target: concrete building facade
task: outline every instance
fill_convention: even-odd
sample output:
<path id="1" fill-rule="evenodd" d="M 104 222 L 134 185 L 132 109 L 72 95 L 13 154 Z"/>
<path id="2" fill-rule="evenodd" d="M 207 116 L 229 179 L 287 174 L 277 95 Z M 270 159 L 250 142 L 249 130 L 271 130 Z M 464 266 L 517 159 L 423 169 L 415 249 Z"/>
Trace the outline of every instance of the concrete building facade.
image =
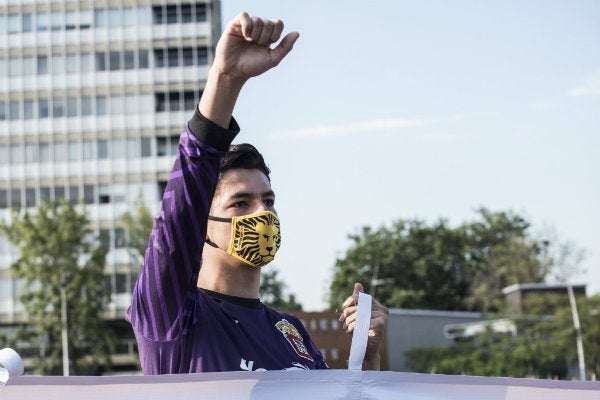
<path id="1" fill-rule="evenodd" d="M 112 295 L 106 318 L 122 319 L 139 269 L 139 262 L 125 246 L 125 232 L 119 220 L 122 214 L 131 209 L 139 195 L 152 212 L 157 211 L 176 152 L 179 135 L 199 100 L 221 27 L 219 0 L 164 0 L 1 0 L 0 5 L 0 220 L 9 220 L 11 207 L 35 208 L 44 199 L 63 198 L 74 204 L 82 201 L 95 233 L 100 234 L 109 250 L 104 282 Z M 0 323 L 6 326 L 23 320 L 22 308 L 18 301 L 20 283 L 10 276 L 9 267 L 19 253 L 0 235 Z"/>

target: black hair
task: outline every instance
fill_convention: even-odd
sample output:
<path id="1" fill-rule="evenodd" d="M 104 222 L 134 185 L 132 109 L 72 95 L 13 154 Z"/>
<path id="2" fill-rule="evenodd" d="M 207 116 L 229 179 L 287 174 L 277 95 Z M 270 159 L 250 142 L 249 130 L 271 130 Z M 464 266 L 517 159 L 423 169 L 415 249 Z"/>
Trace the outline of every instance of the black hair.
<path id="1" fill-rule="evenodd" d="M 231 145 L 221 164 L 221 170 L 220 172 L 221 176 L 226 172 L 233 169 L 257 169 L 264 173 L 269 181 L 270 183 L 270 170 L 265 163 L 263 156 L 260 153 L 253 145 L 246 143 L 241 144 Z"/>

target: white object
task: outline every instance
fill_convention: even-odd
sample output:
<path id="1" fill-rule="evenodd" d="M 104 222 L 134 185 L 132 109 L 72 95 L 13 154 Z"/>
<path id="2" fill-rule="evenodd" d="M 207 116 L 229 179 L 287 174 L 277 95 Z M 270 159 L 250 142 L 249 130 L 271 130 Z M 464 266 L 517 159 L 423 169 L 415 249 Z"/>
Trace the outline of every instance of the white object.
<path id="1" fill-rule="evenodd" d="M 10 348 L 5 348 L 0 350 L 0 384 L 5 385 L 11 376 L 19 376 L 24 373 L 24 369 L 23 362 L 21 358 L 16 351 Z"/>
<path id="2" fill-rule="evenodd" d="M 372 298 L 370 295 L 360 292 L 359 295 L 357 313 L 351 345 L 348 366 L 348 370 L 362 370 L 362 365 L 366 351 L 371 315 Z"/>

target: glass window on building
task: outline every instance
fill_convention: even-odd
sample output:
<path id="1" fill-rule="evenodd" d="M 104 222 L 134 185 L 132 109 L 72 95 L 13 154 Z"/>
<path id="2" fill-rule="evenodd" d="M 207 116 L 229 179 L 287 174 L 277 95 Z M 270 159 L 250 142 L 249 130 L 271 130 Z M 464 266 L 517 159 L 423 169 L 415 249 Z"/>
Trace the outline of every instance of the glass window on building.
<path id="1" fill-rule="evenodd" d="M 106 229 L 100 229 L 99 233 L 99 237 L 100 245 L 106 249 L 110 249 L 110 230 Z"/>
<path id="2" fill-rule="evenodd" d="M 108 14 L 109 28 L 116 28 L 121 27 L 123 26 L 122 15 L 122 9 L 120 8 L 109 8 L 108 10 Z"/>
<path id="3" fill-rule="evenodd" d="M 8 191 L 5 189 L 0 189 L 0 208 L 7 208 L 8 206 Z"/>
<path id="4" fill-rule="evenodd" d="M 167 66 L 170 67 L 176 67 L 180 65 L 179 60 L 179 53 L 177 48 L 170 48 L 168 49 L 167 50 Z"/>
<path id="5" fill-rule="evenodd" d="M 84 185 L 83 190 L 84 188 L 83 195 L 84 203 L 87 204 L 93 204 L 95 199 L 95 195 L 94 186 L 92 185 Z"/>
<path id="6" fill-rule="evenodd" d="M 76 12 L 74 11 L 67 11 L 65 14 L 65 28 L 67 31 L 72 30 L 76 30 L 78 25 L 78 16 Z"/>
<path id="7" fill-rule="evenodd" d="M 192 16 L 194 22 L 207 22 L 207 3 L 200 4 L 194 3 L 196 4 L 187 4 L 182 6 L 182 14 L 187 13 L 188 8 Z"/>
<path id="8" fill-rule="evenodd" d="M 22 72 L 23 76 L 30 76 L 36 74 L 36 61 L 34 57 L 24 57 L 23 59 L 22 66 L 23 70 Z"/>
<path id="9" fill-rule="evenodd" d="M 149 67 L 149 55 L 148 57 L 149 51 L 147 50 L 140 50 L 138 53 L 138 68 L 141 69 L 145 69 Z"/>
<path id="10" fill-rule="evenodd" d="M 21 116 L 20 113 L 20 102 L 18 101 L 10 101 L 9 104 L 9 119 L 12 120 L 19 120 Z"/>
<path id="11" fill-rule="evenodd" d="M 93 70 L 92 63 L 92 55 L 89 53 L 83 53 L 81 54 L 80 55 L 80 71 L 83 73 L 89 72 Z"/>
<path id="12" fill-rule="evenodd" d="M 84 160 L 89 160 L 95 158 L 95 145 L 94 147 L 95 142 L 91 140 L 84 140 L 83 143 L 83 152 L 82 150 Z"/>
<path id="13" fill-rule="evenodd" d="M 120 70 L 122 69 L 121 62 L 120 52 L 116 51 L 112 51 L 110 52 L 109 53 L 109 68 L 111 71 Z"/>
<path id="14" fill-rule="evenodd" d="M 111 112 L 112 115 L 116 115 L 121 114 L 124 112 L 124 100 L 123 96 L 119 95 L 113 95 L 110 100 Z"/>
<path id="15" fill-rule="evenodd" d="M 138 26 L 147 26 L 151 25 L 152 21 L 152 11 L 149 7 L 141 6 L 140 6 L 136 8 L 136 10 Z"/>
<path id="16" fill-rule="evenodd" d="M 2 277 L 4 278 L 0 278 L 0 300 L 12 300 L 13 298 L 13 282 L 11 278 L 7 277 Z"/>
<path id="17" fill-rule="evenodd" d="M 54 145 L 54 161 L 59 162 L 63 162 L 67 160 L 67 147 L 65 142 L 55 142 Z"/>
<path id="18" fill-rule="evenodd" d="M 126 70 L 130 70 L 135 68 L 135 56 L 134 58 L 135 52 L 133 51 L 125 51 L 123 54 L 123 68 Z"/>
<path id="19" fill-rule="evenodd" d="M 80 9 L 79 14 L 76 18 L 79 22 L 79 29 L 84 30 L 90 29 L 92 25 L 93 21 L 93 14 L 92 10 L 81 10 Z"/>
<path id="20" fill-rule="evenodd" d="M 0 120 L 5 120 L 7 119 L 6 110 L 6 104 L 4 101 L 0 101 Z"/>
<path id="21" fill-rule="evenodd" d="M 80 157 L 79 142 L 75 141 L 69 141 L 68 144 L 68 160 L 71 161 L 75 161 L 79 160 Z"/>
<path id="22" fill-rule="evenodd" d="M 125 158 L 126 156 L 126 146 L 125 139 L 113 139 L 111 142 L 111 157 L 112 159 L 116 159 Z"/>
<path id="23" fill-rule="evenodd" d="M 183 64 L 185 66 L 193 66 L 194 64 L 194 60 L 193 49 L 191 48 L 184 48 L 183 50 L 182 48 Z"/>
<path id="24" fill-rule="evenodd" d="M 135 7 L 127 7 L 123 8 L 123 26 L 126 27 L 132 27 L 137 25 L 137 8 Z"/>
<path id="25" fill-rule="evenodd" d="M 148 157 L 152 156 L 151 142 L 151 138 L 145 138 L 145 137 L 140 139 L 141 155 L 143 157 Z"/>
<path id="26" fill-rule="evenodd" d="M 8 60 L 5 58 L 0 58 L 0 76 L 6 76 L 8 75 L 7 62 Z M 1 30 L 1 26 L 0 24 L 0 28 Z"/>
<path id="27" fill-rule="evenodd" d="M 168 154 L 171 155 L 175 155 L 178 153 L 179 135 L 171 135 L 169 139 L 169 143 Z"/>
<path id="28" fill-rule="evenodd" d="M 55 75 L 64 74 L 66 70 L 65 66 L 65 62 L 66 60 L 64 56 L 59 54 L 55 55 L 53 55 L 51 63 L 52 67 L 52 74 Z"/>
<path id="29" fill-rule="evenodd" d="M 48 59 L 46 55 L 38 55 L 37 58 L 37 74 L 40 75 L 44 75 L 48 74 Z"/>
<path id="30" fill-rule="evenodd" d="M 25 203 L 26 207 L 35 207 L 36 205 L 36 192 L 35 188 L 26 188 L 25 191 Z"/>
<path id="31" fill-rule="evenodd" d="M 38 154 L 38 147 L 36 144 L 32 143 L 26 143 L 25 146 L 25 161 L 27 164 L 34 163 L 39 161 Z"/>
<path id="32" fill-rule="evenodd" d="M 125 230 L 122 228 L 116 228 L 114 232 L 114 248 L 124 248 L 125 246 Z"/>
<path id="33" fill-rule="evenodd" d="M 51 12 L 51 30 L 54 31 L 62 30 L 64 26 L 64 13 L 61 11 L 55 11 Z"/>
<path id="34" fill-rule="evenodd" d="M 77 73 L 79 70 L 78 66 L 78 62 L 79 56 L 75 54 L 68 54 L 66 57 L 66 72 L 69 73 Z"/>
<path id="35" fill-rule="evenodd" d="M 106 22 L 107 10 L 105 9 L 95 9 L 94 12 L 94 27 L 97 28 L 104 28 L 107 26 Z"/>
<path id="36" fill-rule="evenodd" d="M 95 70 L 98 71 L 103 71 L 107 70 L 106 65 L 107 67 L 106 60 L 106 53 L 104 52 L 96 52 L 95 55 Z"/>
<path id="37" fill-rule="evenodd" d="M 106 104 L 106 97 L 104 96 L 96 96 L 96 115 L 106 115 L 107 111 Z"/>
<path id="38" fill-rule="evenodd" d="M 46 99 L 39 99 L 38 102 L 38 118 L 48 118 L 49 116 L 49 107 L 48 100 Z"/>
<path id="39" fill-rule="evenodd" d="M 9 147 L 5 145 L 0 145 L 0 165 L 5 165 L 10 164 L 10 158 L 9 151 Z"/>
<path id="40" fill-rule="evenodd" d="M 167 138 L 165 137 L 158 137 L 156 138 L 157 150 L 157 156 L 163 156 L 167 155 Z"/>
<path id="41" fill-rule="evenodd" d="M 195 93 L 196 92 L 190 91 L 185 91 L 183 94 L 184 106 L 184 110 L 194 110 L 199 100 L 200 96 Z"/>
<path id="42" fill-rule="evenodd" d="M 138 96 L 134 95 L 125 95 L 124 98 L 124 113 L 128 115 L 130 115 L 137 114 L 141 109 L 139 108 L 140 104 L 138 100 Z"/>
<path id="43" fill-rule="evenodd" d="M 60 118 L 65 116 L 65 99 L 61 97 L 62 98 L 53 98 L 52 107 L 52 117 L 55 118 Z"/>
<path id="44" fill-rule="evenodd" d="M 51 192 L 50 187 L 41 187 L 40 190 L 40 202 L 43 200 L 50 200 L 50 194 Z"/>
<path id="45" fill-rule="evenodd" d="M 110 189 L 108 185 L 102 184 L 98 186 L 98 202 L 101 204 L 107 204 L 111 202 Z"/>
<path id="46" fill-rule="evenodd" d="M 96 155 L 98 159 L 103 159 L 108 158 L 108 145 L 107 140 L 98 140 L 97 143 L 97 155 Z"/>
<path id="47" fill-rule="evenodd" d="M 75 97 L 69 96 L 71 97 L 67 97 L 67 117 L 74 117 L 78 115 L 77 102 L 78 99 Z"/>
<path id="48" fill-rule="evenodd" d="M 56 200 L 61 199 L 65 199 L 65 187 L 63 186 L 55 186 L 54 191 L 54 197 Z"/>
<path id="49" fill-rule="evenodd" d="M 83 96 L 82 98 L 82 102 L 81 107 L 82 105 L 81 115 L 84 116 L 88 116 L 92 114 L 92 100 L 91 96 Z"/>
<path id="50" fill-rule="evenodd" d="M 22 31 L 26 33 L 28 32 L 32 32 L 32 14 L 30 13 L 23 13 L 22 16 Z"/>
<path id="51" fill-rule="evenodd" d="M 167 111 L 167 106 L 166 102 L 165 93 L 155 93 L 155 112 L 162 112 Z"/>
<path id="52" fill-rule="evenodd" d="M 136 138 L 127 138 L 126 143 L 127 141 L 127 158 L 136 158 L 140 156 L 140 146 L 139 148 L 138 142 Z"/>
<path id="53" fill-rule="evenodd" d="M 21 18 L 19 14 L 9 14 L 8 17 L 8 34 L 14 34 L 22 32 L 22 22 Z"/>
<path id="54" fill-rule="evenodd" d="M 180 92 L 169 92 L 168 95 L 168 110 L 171 111 L 178 111 L 182 110 L 180 100 Z"/>
<path id="55" fill-rule="evenodd" d="M 40 13 L 36 13 L 36 30 L 40 32 L 49 30 L 49 16 L 47 12 L 38 12 Z"/>
<path id="56" fill-rule="evenodd" d="M 154 66 L 157 68 L 162 68 L 166 66 L 166 61 L 165 63 L 166 54 L 165 56 L 166 49 L 155 49 L 153 53 L 154 55 Z"/>
<path id="57" fill-rule="evenodd" d="M 114 203 L 126 203 L 127 188 L 125 184 L 114 184 L 112 187 L 112 199 Z"/>
<path id="58" fill-rule="evenodd" d="M 39 146 L 39 161 L 42 163 L 51 162 L 51 158 L 50 147 L 49 143 L 40 143 Z"/>
<path id="59" fill-rule="evenodd" d="M 10 159 L 11 163 L 16 164 L 24 163 L 23 162 L 23 147 L 19 144 L 14 144 L 10 146 L 11 155 Z"/>
<path id="60" fill-rule="evenodd" d="M 23 106 L 23 113 L 24 119 L 31 119 L 35 118 L 35 112 L 34 101 L 32 100 L 24 100 Z"/>
<path id="61" fill-rule="evenodd" d="M 11 58 L 9 61 L 9 76 L 12 77 L 19 76 L 21 75 L 22 63 L 20 58 Z"/>
<path id="62" fill-rule="evenodd" d="M 11 193 L 10 206 L 13 207 L 21 207 L 21 188 L 11 189 Z"/>
<path id="63" fill-rule="evenodd" d="M 79 191 L 79 186 L 75 185 L 71 185 L 73 186 L 69 186 L 69 203 L 73 205 L 77 204 L 79 201 L 80 196 Z"/>

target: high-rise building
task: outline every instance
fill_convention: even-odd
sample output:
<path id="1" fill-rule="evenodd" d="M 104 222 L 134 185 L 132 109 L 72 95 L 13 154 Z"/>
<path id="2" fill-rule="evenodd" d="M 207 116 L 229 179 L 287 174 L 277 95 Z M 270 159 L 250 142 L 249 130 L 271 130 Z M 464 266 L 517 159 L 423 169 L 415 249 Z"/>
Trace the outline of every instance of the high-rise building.
<path id="1" fill-rule="evenodd" d="M 179 135 L 199 100 L 221 27 L 219 0 L 194 1 L 190 0 L 1 0 L 0 5 L 0 220 L 9 217 L 11 207 L 35 208 L 42 199 L 63 198 L 72 203 L 83 201 L 94 231 L 105 239 L 104 243 L 110 250 L 107 259 L 105 283 L 112 295 L 106 318 L 122 319 L 139 269 L 138 261 L 125 247 L 125 233 L 119 217 L 131 209 L 139 195 L 150 210 L 157 211 L 176 152 Z M 22 308 L 18 302 L 19 282 L 11 278 L 8 267 L 19 255 L 6 239 L 0 236 L 0 323 L 5 326 L 23 321 Z"/>

